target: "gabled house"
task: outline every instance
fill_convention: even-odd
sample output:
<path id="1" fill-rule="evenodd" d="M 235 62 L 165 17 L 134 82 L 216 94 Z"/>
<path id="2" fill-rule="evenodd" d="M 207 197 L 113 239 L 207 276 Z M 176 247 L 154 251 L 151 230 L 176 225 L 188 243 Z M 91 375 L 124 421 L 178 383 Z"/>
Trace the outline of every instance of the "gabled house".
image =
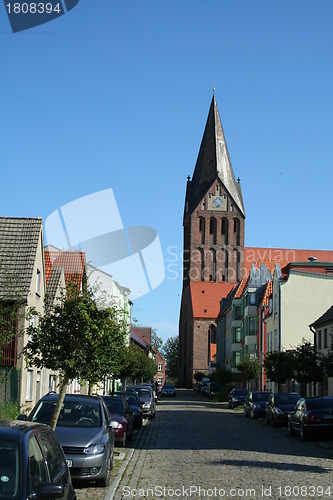
<path id="1" fill-rule="evenodd" d="M 326 309 L 332 305 L 333 289 L 333 262 L 322 262 L 310 260 L 306 262 L 291 262 L 282 269 L 277 263 L 274 272 L 269 310 L 265 317 L 266 329 L 266 352 L 292 350 L 297 346 L 301 344 L 303 339 L 313 342 L 313 335 L 307 326 Z M 275 383 L 267 381 L 267 389 L 275 390 Z"/>
<path id="2" fill-rule="evenodd" d="M 18 302 L 19 306 L 16 312 L 12 313 L 11 321 L 15 331 L 15 335 L 5 354 L 1 356 L 2 369 L 11 368 L 11 375 L 8 381 L 0 385 L 8 397 L 9 393 L 11 400 L 15 400 L 22 406 L 32 408 L 41 395 L 49 390 L 49 370 L 41 370 L 27 366 L 21 353 L 28 340 L 26 330 L 30 322 L 37 322 L 37 317 L 27 318 L 28 309 L 33 306 L 39 314 L 43 312 L 46 283 L 44 269 L 43 224 L 41 218 L 20 218 L 0 217 L 0 300 L 2 304 Z M 3 332 L 5 318 L 1 317 L 2 333 Z M 2 401 L 5 393 L 1 393 Z"/>
<path id="3" fill-rule="evenodd" d="M 310 323 L 309 327 L 314 336 L 314 341 L 315 351 L 323 356 L 327 356 L 329 352 L 333 352 L 333 304 L 327 311 L 311 324 Z M 333 396 L 333 377 L 325 377 L 321 384 L 317 384 L 317 394 L 324 396 Z"/>

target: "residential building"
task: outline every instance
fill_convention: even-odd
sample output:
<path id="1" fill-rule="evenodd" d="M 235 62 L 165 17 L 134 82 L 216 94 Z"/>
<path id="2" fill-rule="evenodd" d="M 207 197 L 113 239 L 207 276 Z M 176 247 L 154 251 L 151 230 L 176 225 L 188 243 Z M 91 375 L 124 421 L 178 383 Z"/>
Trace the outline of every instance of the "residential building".
<path id="1" fill-rule="evenodd" d="M 333 259 L 332 262 L 291 262 L 283 269 L 277 264 L 274 272 L 270 302 L 269 311 L 265 318 L 266 328 L 266 352 L 292 350 L 302 343 L 303 339 L 313 342 L 313 335 L 307 326 L 326 309 L 331 306 L 333 294 Z M 275 383 L 267 381 L 267 387 L 270 391 L 275 389 Z"/>
<path id="2" fill-rule="evenodd" d="M 315 351 L 319 354 L 323 356 L 328 356 L 329 352 L 333 353 L 333 304 L 328 310 L 312 323 L 309 326 L 310 329 L 314 336 L 314 341 Z M 317 394 L 324 396 L 333 396 L 333 377 L 329 377 L 325 376 L 323 382 L 317 385 Z"/>
<path id="3" fill-rule="evenodd" d="M 43 313 L 46 284 L 44 269 L 43 223 L 41 218 L 22 218 L 0 217 L 0 304 L 17 303 L 16 313 L 12 313 L 10 323 L 15 333 L 11 342 L 2 353 L 1 359 L 1 372 L 11 369 L 8 380 L 1 384 L 0 398 L 2 402 L 7 398 L 18 403 L 27 410 L 33 407 L 39 397 L 49 391 L 51 371 L 44 369 L 38 369 L 32 366 L 27 366 L 25 359 L 21 354 L 24 347 L 28 341 L 27 329 L 30 324 L 37 324 L 38 319 L 37 315 L 28 317 L 28 313 L 31 307 L 39 314 Z M 1 316 L 1 329 L 3 334 L 8 324 L 4 320 L 9 319 Z"/>

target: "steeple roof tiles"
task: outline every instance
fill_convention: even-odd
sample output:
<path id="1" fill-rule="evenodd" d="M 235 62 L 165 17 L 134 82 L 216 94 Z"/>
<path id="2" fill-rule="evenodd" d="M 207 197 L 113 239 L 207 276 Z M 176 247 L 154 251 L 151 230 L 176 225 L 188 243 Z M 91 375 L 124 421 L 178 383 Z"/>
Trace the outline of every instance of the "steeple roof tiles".
<path id="1" fill-rule="evenodd" d="M 191 212 L 195 209 L 209 189 L 216 178 L 219 178 L 237 206 L 241 213 L 245 216 L 245 210 L 240 185 L 236 182 L 221 121 L 215 97 L 215 95 L 213 95 L 204 133 L 201 144 L 193 176 L 190 186 L 190 195 L 189 199 L 191 204 L 189 208 Z"/>
<path id="2" fill-rule="evenodd" d="M 35 262 L 38 244 L 42 228 L 42 218 L 14 218 L 0 217 L 0 298 L 11 300 L 19 299 L 26 300 L 30 289 Z"/>

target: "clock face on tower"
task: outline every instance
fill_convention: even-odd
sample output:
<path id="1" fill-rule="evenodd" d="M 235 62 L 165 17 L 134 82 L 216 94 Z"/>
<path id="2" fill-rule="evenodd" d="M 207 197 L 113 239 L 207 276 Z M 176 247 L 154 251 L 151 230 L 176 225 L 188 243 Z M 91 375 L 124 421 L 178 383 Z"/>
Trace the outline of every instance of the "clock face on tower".
<path id="1" fill-rule="evenodd" d="M 223 198 L 219 197 L 214 197 L 212 201 L 212 204 L 213 208 L 222 208 L 223 204 Z"/>

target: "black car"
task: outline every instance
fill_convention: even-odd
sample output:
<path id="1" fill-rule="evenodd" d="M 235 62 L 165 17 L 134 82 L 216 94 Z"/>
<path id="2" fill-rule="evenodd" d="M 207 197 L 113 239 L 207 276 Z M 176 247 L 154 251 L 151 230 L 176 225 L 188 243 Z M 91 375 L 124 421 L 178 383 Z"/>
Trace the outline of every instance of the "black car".
<path id="1" fill-rule="evenodd" d="M 139 429 L 142 427 L 143 419 L 142 409 L 140 405 L 140 400 L 137 394 L 128 392 L 124 392 L 122 393 L 126 400 L 129 406 L 129 407 L 133 413 L 134 421 L 134 427 L 135 429 Z"/>
<path id="2" fill-rule="evenodd" d="M 208 396 L 211 400 L 224 389 L 220 383 L 216 382 L 210 382 L 208 385 Z"/>
<path id="3" fill-rule="evenodd" d="M 294 409 L 296 404 L 301 397 L 299 393 L 290 393 L 286 392 L 284 393 L 272 393 L 269 397 L 265 409 L 265 419 L 267 424 L 272 424 L 274 427 L 280 425 L 287 425 L 288 421 L 288 416 Z"/>
<path id="4" fill-rule="evenodd" d="M 244 413 L 245 417 L 249 416 L 252 418 L 265 417 L 265 410 L 266 404 L 271 393 L 264 391 L 250 391 L 247 395 L 245 399 L 244 406 Z"/>
<path id="5" fill-rule="evenodd" d="M 293 412 L 288 415 L 288 431 L 291 436 L 296 433 L 300 434 L 302 439 L 305 440 L 317 434 L 321 431 L 324 431 L 326 436 L 329 433 L 333 434 L 333 397 L 311 397 L 307 398 L 301 398 L 296 405 Z"/>
<path id="6" fill-rule="evenodd" d="M 50 500 L 58 499 L 67 500 L 76 500 L 76 495 L 71 482 L 71 478 L 64 454 L 59 442 L 51 428 L 46 425 L 16 420 L 0 420 L 0 499 L 28 500 L 32 498 Z"/>
<path id="7" fill-rule="evenodd" d="M 164 396 L 171 396 L 176 397 L 176 390 L 173 384 L 169 383 L 165 383 L 162 388 L 161 391 L 161 397 Z"/>
<path id="8" fill-rule="evenodd" d="M 57 423 L 55 432 L 65 454 L 72 478 L 89 481 L 96 480 L 99 485 L 105 487 L 109 484 L 111 470 L 113 466 L 114 446 L 115 436 L 113 426 L 117 422 L 112 422 L 110 415 L 102 398 L 98 396 L 89 396 L 77 394 L 66 394 L 64 400 Z M 19 416 L 19 420 L 29 420 L 35 422 L 50 424 L 59 395 L 55 393 L 49 393 L 41 398 L 28 416 L 24 415 Z"/>
<path id="9" fill-rule="evenodd" d="M 230 392 L 228 396 L 228 402 L 229 408 L 235 408 L 244 404 L 248 391 L 247 389 L 239 389 L 233 388 Z"/>

